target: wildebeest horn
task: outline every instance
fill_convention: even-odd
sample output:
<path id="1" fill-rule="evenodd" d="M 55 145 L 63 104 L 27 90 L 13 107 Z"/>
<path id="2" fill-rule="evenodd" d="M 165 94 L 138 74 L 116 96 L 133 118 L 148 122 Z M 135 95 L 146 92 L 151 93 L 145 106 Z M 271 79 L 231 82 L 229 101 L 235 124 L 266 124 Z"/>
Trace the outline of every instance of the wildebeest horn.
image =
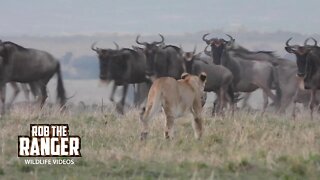
<path id="1" fill-rule="evenodd" d="M 289 43 L 292 39 L 292 37 L 290 38 L 286 41 L 286 46 L 290 47 Z"/>
<path id="2" fill-rule="evenodd" d="M 195 44 L 194 49 L 192 53 L 194 55 L 195 55 L 197 47 Z"/>
<path id="3" fill-rule="evenodd" d="M 140 35 L 137 35 L 136 39 L 136 43 L 141 45 L 145 45 L 144 46 L 148 43 L 144 42 L 139 42 Z"/>
<path id="4" fill-rule="evenodd" d="M 158 41 L 153 42 L 153 44 L 162 44 L 164 42 L 164 38 L 163 35 L 159 34 L 160 38 L 161 36 L 161 41 L 157 42 Z"/>
<path id="5" fill-rule="evenodd" d="M 306 46 L 308 41 L 311 39 L 314 41 L 314 46 L 317 46 L 317 41 L 312 37 L 308 38 L 307 38 L 304 43 L 305 47 Z"/>
<path id="6" fill-rule="evenodd" d="M 234 39 L 231 35 L 227 34 L 224 34 L 230 38 L 230 40 L 234 40 Z"/>
<path id="7" fill-rule="evenodd" d="M 119 45 L 115 42 L 113 40 L 114 45 L 116 46 L 116 50 L 119 50 Z"/>
<path id="8" fill-rule="evenodd" d="M 207 45 L 204 50 L 204 52 L 206 55 L 210 55 L 212 53 L 206 49 L 210 46 L 208 45 Z"/>
<path id="9" fill-rule="evenodd" d="M 99 48 L 94 48 L 94 46 L 95 46 L 97 42 L 95 42 L 91 45 L 91 49 L 94 51 L 98 52 L 99 50 Z"/>
<path id="10" fill-rule="evenodd" d="M 202 40 L 206 42 L 208 45 L 210 42 L 210 40 L 206 39 L 206 35 L 207 36 L 210 34 L 208 33 L 207 33 L 202 36 Z"/>

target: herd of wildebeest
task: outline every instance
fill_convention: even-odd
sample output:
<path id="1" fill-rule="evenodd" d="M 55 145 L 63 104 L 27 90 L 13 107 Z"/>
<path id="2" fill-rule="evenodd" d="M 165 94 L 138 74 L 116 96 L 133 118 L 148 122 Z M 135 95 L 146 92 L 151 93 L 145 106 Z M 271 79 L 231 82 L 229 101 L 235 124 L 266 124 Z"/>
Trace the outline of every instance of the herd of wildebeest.
<path id="1" fill-rule="evenodd" d="M 171 77 L 175 79 L 180 79 L 183 73 L 198 75 L 205 71 L 207 77 L 204 92 L 214 92 L 217 97 L 213 105 L 213 114 L 222 114 L 228 111 L 233 111 L 237 103 L 241 100 L 245 101 L 251 92 L 261 88 L 263 95 L 263 104 L 262 115 L 269 104 L 268 99 L 270 98 L 279 113 L 284 113 L 289 104 L 294 103 L 292 115 L 296 117 L 295 104 L 299 102 L 309 106 L 311 118 L 313 118 L 313 111 L 318 105 L 316 92 L 320 85 L 320 48 L 317 44 L 317 40 L 311 37 L 306 39 L 302 45 L 293 45 L 291 37 L 283 44 L 286 51 L 296 55 L 296 62 L 279 57 L 273 51 L 251 51 L 236 43 L 234 38 L 230 35 L 226 34 L 225 38 L 210 37 L 210 33 L 202 35 L 202 39 L 207 45 L 203 52 L 197 53 L 196 46 L 192 52 L 186 52 L 179 46 L 165 44 L 165 38 L 159 33 L 160 40 L 152 42 L 143 42 L 139 34 L 136 38 L 136 44 L 129 48 L 121 48 L 115 43 L 116 48 L 98 48 L 95 41 L 90 47 L 97 55 L 99 60 L 100 74 L 99 79 L 106 82 L 114 82 L 110 98 L 113 102 L 115 91 L 118 86 L 123 86 L 123 91 L 121 99 L 117 104 L 117 109 L 120 113 L 124 113 L 125 100 L 129 84 L 135 84 L 137 88 L 142 84 L 150 88 L 155 79 L 162 77 Z M 47 84 L 54 74 L 57 74 L 57 97 L 62 110 L 67 100 L 59 61 L 47 52 L 35 49 L 25 48 L 15 43 L 8 41 L 0 42 L 0 61 L 1 113 L 5 114 L 5 98 L 6 82 L 14 88 L 14 93 L 9 102 L 9 106 L 13 103 L 19 91 L 19 87 L 17 83 L 21 83 L 21 87 L 26 91 L 30 90 L 42 108 L 47 98 Z M 206 94 L 202 96 L 205 103 Z M 147 95 L 138 98 L 146 98 Z"/>

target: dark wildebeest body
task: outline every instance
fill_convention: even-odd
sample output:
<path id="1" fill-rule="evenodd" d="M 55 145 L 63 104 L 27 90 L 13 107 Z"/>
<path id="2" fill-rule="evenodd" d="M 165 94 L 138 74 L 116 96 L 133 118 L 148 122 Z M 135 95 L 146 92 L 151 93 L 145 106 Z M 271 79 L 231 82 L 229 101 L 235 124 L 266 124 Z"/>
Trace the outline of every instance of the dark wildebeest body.
<path id="1" fill-rule="evenodd" d="M 60 103 L 61 107 L 65 105 L 66 99 L 63 84 L 59 61 L 55 59 L 52 55 L 47 52 L 39 50 L 26 48 L 18 45 L 11 42 L 4 42 L 0 44 L 0 55 L 3 59 L 0 65 L 0 86 L 2 91 L 1 95 L 2 107 L 2 113 L 4 113 L 5 93 L 5 86 L 6 82 L 18 82 L 25 83 L 36 82 L 40 86 L 41 94 L 40 100 L 41 102 L 41 107 L 42 107 L 47 97 L 47 91 L 46 86 L 48 82 L 56 72 L 57 74 L 57 97 Z"/>
<path id="2" fill-rule="evenodd" d="M 150 82 L 140 83 L 145 80 L 145 60 L 143 50 L 138 48 L 139 47 L 134 47 L 135 50 L 127 49 L 127 48 L 119 50 L 119 46 L 115 43 L 117 49 L 106 49 L 94 48 L 94 43 L 91 48 L 91 49 L 97 52 L 99 58 L 100 70 L 100 79 L 107 82 L 114 81 L 110 98 L 113 103 L 114 99 L 114 96 L 116 88 L 123 85 L 123 90 L 121 99 L 119 104 L 117 104 L 117 108 L 120 113 L 123 113 L 123 110 L 128 87 L 128 83 L 129 84 L 136 82 L 138 83 L 134 85 L 134 105 L 140 105 L 146 98 L 146 96 L 150 87 Z M 133 74 L 135 70 L 138 74 Z M 136 62 L 133 59 L 138 58 Z M 122 59 L 121 62 L 117 60 Z M 136 57 L 132 58 L 132 55 Z"/>
<path id="3" fill-rule="evenodd" d="M 270 63 L 266 62 L 253 61 L 249 61 L 238 56 L 236 56 L 237 47 L 235 47 L 234 40 L 231 36 L 229 41 L 222 39 L 213 38 L 209 40 L 204 38 L 209 34 L 204 34 L 203 39 L 207 44 L 211 46 L 212 57 L 214 58 L 214 63 L 220 64 L 228 68 L 232 73 L 234 77 L 233 79 L 234 91 L 237 92 L 252 92 L 259 88 L 263 90 L 264 99 L 263 114 L 268 104 L 268 96 L 275 102 L 277 101 L 276 96 L 271 92 L 272 84 L 276 77 L 273 67 Z"/>
<path id="4" fill-rule="evenodd" d="M 145 55 L 141 53 L 131 49 L 124 48 L 120 50 L 117 53 L 112 56 L 108 64 L 109 64 L 107 72 L 107 77 L 111 80 L 115 80 L 117 85 L 121 85 L 146 82 L 147 80 L 145 75 L 146 67 L 146 61 L 144 56 Z"/>
<path id="5" fill-rule="evenodd" d="M 316 92 L 320 87 L 320 47 L 317 46 L 317 42 L 314 38 L 309 38 L 305 40 L 304 45 L 305 46 L 293 45 L 289 45 L 289 43 L 292 38 L 291 38 L 287 40 L 285 48 L 287 52 L 292 53 L 296 55 L 296 62 L 298 70 L 297 76 L 304 79 L 303 80 L 304 88 L 306 89 L 310 89 L 311 93 L 309 108 L 310 106 L 310 114 L 312 120 L 313 118 L 313 111 L 314 107 L 318 104 L 316 97 Z M 314 41 L 314 45 L 313 46 L 307 45 L 308 39 L 312 39 Z"/>
<path id="6" fill-rule="evenodd" d="M 140 88 L 144 86 L 139 86 L 139 84 L 144 83 L 149 83 L 149 81 L 146 77 L 146 60 L 144 54 L 131 49 L 124 48 L 118 51 L 118 53 L 113 55 L 110 60 L 109 62 L 108 69 L 108 73 L 107 77 L 111 80 L 115 81 L 116 85 L 122 85 L 124 86 L 123 97 L 121 101 L 121 111 L 119 112 L 123 113 L 123 107 L 124 107 L 127 90 L 129 84 L 138 84 L 138 88 Z"/>
<path id="7" fill-rule="evenodd" d="M 211 62 L 207 62 L 212 58 L 208 57 L 201 57 L 197 55 L 195 55 L 195 50 L 192 52 L 187 52 L 183 53 L 183 56 L 187 73 L 196 75 L 200 75 L 204 71 L 207 75 L 207 81 L 205 85 L 204 91 L 207 92 L 215 92 L 217 96 L 217 99 L 219 103 L 219 112 L 221 113 L 225 103 L 224 102 L 226 98 L 229 101 L 230 105 L 233 111 L 233 107 L 234 97 L 232 86 L 233 77 L 232 73 L 228 69 L 223 66 L 214 64 Z M 212 113 L 215 113 L 215 110 L 213 109 Z"/>
<path id="8" fill-rule="evenodd" d="M 289 104 L 293 102 L 294 104 L 292 114 L 295 118 L 296 114 L 296 103 L 302 103 L 305 105 L 310 99 L 310 91 L 304 89 L 300 87 L 301 80 L 296 77 L 297 71 L 297 67 L 296 63 L 289 60 L 277 57 L 272 51 L 261 51 L 251 52 L 247 50 L 243 48 L 236 54 L 245 59 L 251 60 L 268 62 L 274 65 L 277 73 L 277 79 L 278 83 L 274 85 L 275 87 L 279 86 L 279 89 L 276 89 L 278 95 L 280 92 L 280 96 L 278 96 L 280 105 L 279 112 L 284 113 Z"/>
<path id="9" fill-rule="evenodd" d="M 182 73 L 185 72 L 184 64 L 183 59 L 181 53 L 181 49 L 178 47 L 170 45 L 162 46 L 158 46 L 158 45 L 163 43 L 164 42 L 164 38 L 160 33 L 161 41 L 157 42 L 156 41 L 151 43 L 144 42 L 140 42 L 139 39 L 140 35 L 138 35 L 136 39 L 136 43 L 145 46 L 144 51 L 146 58 L 147 67 L 147 71 L 146 72 L 147 76 L 152 77 L 152 79 L 162 77 L 172 77 L 176 79 L 180 79 Z"/>
<path id="10" fill-rule="evenodd" d="M 96 48 L 96 50 L 92 45 L 92 49 L 97 52 L 99 56 L 100 66 L 100 79 L 106 81 L 114 81 L 114 86 L 112 92 L 111 97 L 113 97 L 116 86 L 123 86 L 123 91 L 121 100 L 119 105 L 117 103 L 117 110 L 123 114 L 124 112 L 125 99 L 126 97 L 128 86 L 130 84 L 145 83 L 149 81 L 146 77 L 146 62 L 144 54 L 140 52 L 130 49 L 124 48 L 119 50 L 103 49 Z"/>

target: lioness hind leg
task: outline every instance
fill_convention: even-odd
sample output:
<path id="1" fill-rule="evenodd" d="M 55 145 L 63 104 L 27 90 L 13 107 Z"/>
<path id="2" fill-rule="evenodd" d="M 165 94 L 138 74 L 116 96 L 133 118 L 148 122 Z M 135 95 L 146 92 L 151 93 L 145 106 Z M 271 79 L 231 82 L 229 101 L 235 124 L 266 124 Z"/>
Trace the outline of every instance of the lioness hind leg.
<path id="1" fill-rule="evenodd" d="M 202 107 L 198 104 L 200 103 L 195 102 L 193 106 L 193 110 L 191 111 L 194 117 L 193 123 L 192 123 L 196 139 L 200 139 L 202 135 L 203 131 L 202 122 L 201 112 L 202 114 Z"/>
<path id="2" fill-rule="evenodd" d="M 202 126 L 202 119 L 203 118 L 197 117 L 194 118 L 193 127 L 196 139 L 200 139 L 202 135 L 203 131 Z"/>
<path id="3" fill-rule="evenodd" d="M 174 135 L 174 127 L 173 129 L 174 122 L 174 118 L 172 116 L 166 115 L 166 126 L 164 134 L 164 136 L 166 139 L 170 139 L 170 138 L 172 139 Z"/>
<path id="4" fill-rule="evenodd" d="M 142 125 L 142 128 L 140 136 L 140 140 L 145 140 L 147 137 L 148 133 L 148 129 L 149 111 L 146 111 L 146 108 L 144 107 L 141 112 L 140 115 L 140 121 Z"/>

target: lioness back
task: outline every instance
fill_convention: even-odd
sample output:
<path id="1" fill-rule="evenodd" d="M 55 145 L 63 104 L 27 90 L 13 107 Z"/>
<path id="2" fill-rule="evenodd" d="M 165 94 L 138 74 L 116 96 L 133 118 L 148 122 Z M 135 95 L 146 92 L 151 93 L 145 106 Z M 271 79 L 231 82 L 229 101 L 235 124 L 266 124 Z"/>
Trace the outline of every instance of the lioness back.
<path id="1" fill-rule="evenodd" d="M 192 81 L 189 79 L 182 79 L 178 80 L 178 81 L 170 77 L 164 77 L 157 79 L 152 86 L 150 91 L 152 91 L 149 96 L 148 99 L 153 99 L 157 101 L 161 104 L 161 106 L 167 110 L 167 112 L 170 112 L 170 115 L 174 117 L 178 117 L 182 116 L 185 112 L 191 108 L 196 97 L 198 92 L 195 92 L 196 90 L 192 88 L 189 81 Z M 157 103 L 153 101 L 152 101 L 152 103 Z"/>

